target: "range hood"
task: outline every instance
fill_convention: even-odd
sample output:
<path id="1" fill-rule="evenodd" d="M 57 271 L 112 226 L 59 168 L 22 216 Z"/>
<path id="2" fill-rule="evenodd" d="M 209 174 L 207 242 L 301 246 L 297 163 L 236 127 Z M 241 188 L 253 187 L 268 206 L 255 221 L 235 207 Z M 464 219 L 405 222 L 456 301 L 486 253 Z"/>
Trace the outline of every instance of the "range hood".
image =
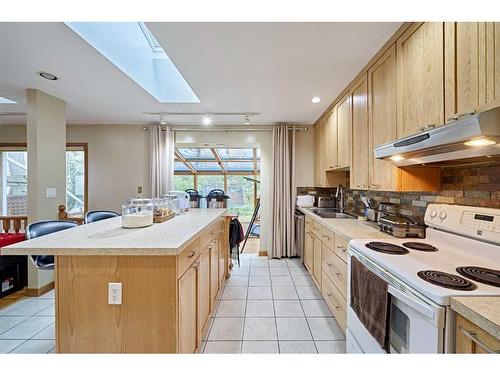
<path id="1" fill-rule="evenodd" d="M 389 160 L 398 166 L 403 166 L 427 164 L 438 165 L 463 164 L 490 161 L 494 158 L 500 157 L 500 107 L 496 107 L 480 113 L 465 115 L 448 124 L 418 133 L 395 141 L 374 147 L 375 158 Z"/>

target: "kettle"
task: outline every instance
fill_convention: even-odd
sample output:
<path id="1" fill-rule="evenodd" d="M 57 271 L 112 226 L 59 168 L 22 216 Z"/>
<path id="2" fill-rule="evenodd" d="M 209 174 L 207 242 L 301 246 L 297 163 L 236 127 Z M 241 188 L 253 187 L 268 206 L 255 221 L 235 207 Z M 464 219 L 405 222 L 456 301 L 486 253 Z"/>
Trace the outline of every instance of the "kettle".
<path id="1" fill-rule="evenodd" d="M 170 190 L 169 195 L 174 195 L 177 197 L 178 205 L 178 214 L 188 211 L 190 207 L 190 195 L 184 191 L 171 191 Z"/>

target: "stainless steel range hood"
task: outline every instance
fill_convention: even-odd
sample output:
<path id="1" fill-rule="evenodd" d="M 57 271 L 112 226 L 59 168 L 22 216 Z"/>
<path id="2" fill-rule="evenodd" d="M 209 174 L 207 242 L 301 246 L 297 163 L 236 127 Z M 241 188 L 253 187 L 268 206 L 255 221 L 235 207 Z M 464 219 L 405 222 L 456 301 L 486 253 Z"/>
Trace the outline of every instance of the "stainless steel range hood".
<path id="1" fill-rule="evenodd" d="M 480 113 L 466 115 L 448 124 L 375 147 L 374 151 L 376 159 L 384 159 L 392 161 L 396 166 L 404 166 L 424 164 L 464 164 L 491 160 L 500 156 L 500 106 Z"/>

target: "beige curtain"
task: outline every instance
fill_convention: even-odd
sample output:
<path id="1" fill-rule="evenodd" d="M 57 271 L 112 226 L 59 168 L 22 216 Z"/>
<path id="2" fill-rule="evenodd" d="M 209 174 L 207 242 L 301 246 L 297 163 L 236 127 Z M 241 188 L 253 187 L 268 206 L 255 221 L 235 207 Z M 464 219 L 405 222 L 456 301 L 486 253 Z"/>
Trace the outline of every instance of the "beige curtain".
<path id="1" fill-rule="evenodd" d="M 291 127 L 292 132 L 288 130 L 290 126 L 282 125 L 273 127 L 273 142 L 271 172 L 271 254 L 273 258 L 289 257 L 297 255 L 293 245 L 294 241 L 294 214 L 296 193 L 295 190 L 295 127 Z"/>
<path id="2" fill-rule="evenodd" d="M 169 127 L 153 126 L 151 129 L 151 197 L 158 197 L 169 192 L 172 188 L 173 174 L 174 164 L 173 166 L 174 154 L 174 136 Z"/>

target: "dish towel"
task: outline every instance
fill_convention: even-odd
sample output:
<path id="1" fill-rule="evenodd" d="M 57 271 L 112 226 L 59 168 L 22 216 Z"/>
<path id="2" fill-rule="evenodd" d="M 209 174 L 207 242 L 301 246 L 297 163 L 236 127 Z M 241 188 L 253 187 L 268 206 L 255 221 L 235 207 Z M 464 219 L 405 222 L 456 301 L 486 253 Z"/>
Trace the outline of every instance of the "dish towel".
<path id="1" fill-rule="evenodd" d="M 356 257 L 351 256 L 351 271 L 350 290 L 351 292 L 350 305 L 364 326 L 377 341 L 384 350 L 388 353 L 388 333 L 389 303 L 388 284 L 362 264 Z"/>

